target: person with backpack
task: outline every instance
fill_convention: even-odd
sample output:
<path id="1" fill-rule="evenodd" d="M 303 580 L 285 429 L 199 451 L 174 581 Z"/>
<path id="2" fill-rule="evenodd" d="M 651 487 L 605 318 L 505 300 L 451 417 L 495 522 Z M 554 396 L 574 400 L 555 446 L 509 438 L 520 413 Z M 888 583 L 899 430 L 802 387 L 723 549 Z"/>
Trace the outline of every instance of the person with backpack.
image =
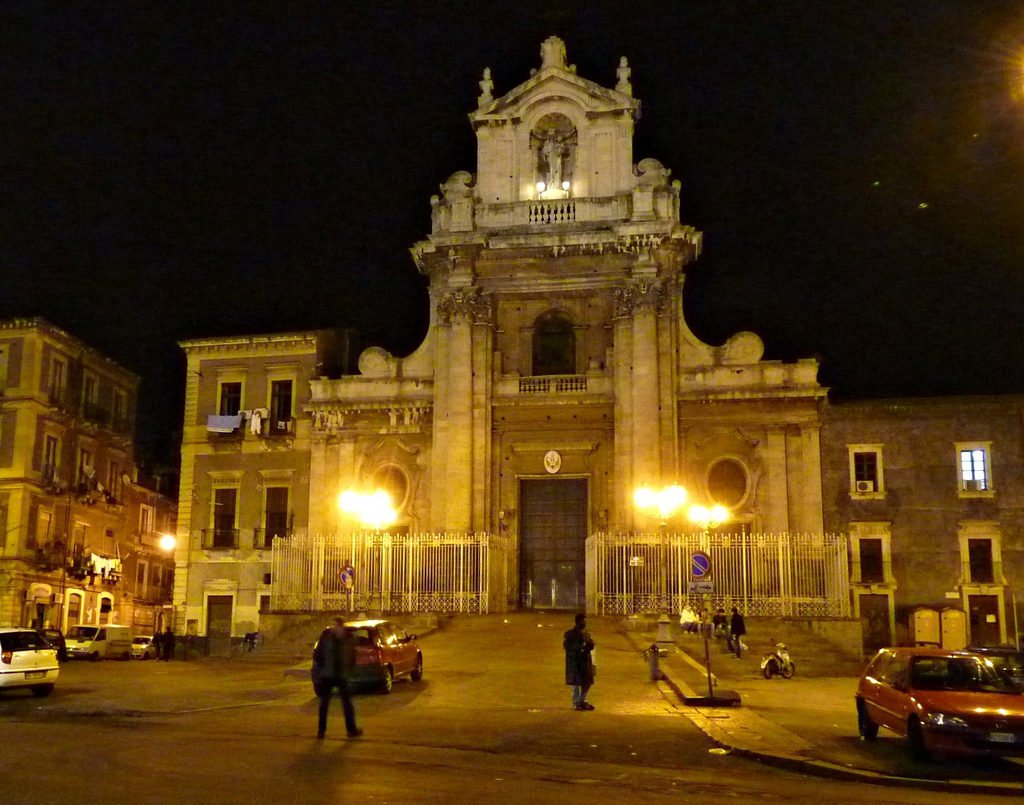
<path id="1" fill-rule="evenodd" d="M 343 617 L 336 617 L 333 625 L 323 630 L 314 649 L 311 673 L 315 691 L 319 698 L 317 739 L 324 739 L 326 730 L 328 710 L 332 692 L 337 689 L 341 698 L 347 734 L 350 738 L 358 737 L 364 733 L 356 724 L 354 707 L 350 696 L 349 683 L 352 673 L 355 651 L 354 640 L 349 630 L 345 628 Z"/>

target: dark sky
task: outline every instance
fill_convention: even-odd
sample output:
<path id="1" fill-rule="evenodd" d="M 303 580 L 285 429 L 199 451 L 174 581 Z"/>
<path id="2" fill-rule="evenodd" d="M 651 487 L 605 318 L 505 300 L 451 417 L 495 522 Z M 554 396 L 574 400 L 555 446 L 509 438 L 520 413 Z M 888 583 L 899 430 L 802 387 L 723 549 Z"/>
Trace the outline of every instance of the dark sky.
<path id="1" fill-rule="evenodd" d="M 419 345 L 427 323 L 426 288 L 407 251 L 429 232 L 429 197 L 453 171 L 475 169 L 475 143 L 466 115 L 475 108 L 481 71 L 490 65 L 498 96 L 528 78 L 545 36 L 561 35 L 580 75 L 612 87 L 619 56 L 629 57 L 635 94 L 644 102 L 633 157 L 657 157 L 683 182 L 683 220 L 704 232 L 704 255 L 688 275 L 683 304 L 696 335 L 716 345 L 743 328 L 760 334 L 769 359 L 820 358 L 822 379 L 836 398 L 1024 392 L 1024 304 L 1024 6 L 1019 2 L 926 0 L 873 2 L 552 2 L 543 3 L 202 3 L 4 4 L 0 80 L 4 108 L 0 136 L 0 317 L 42 315 L 143 376 L 140 447 L 172 456 L 170 433 L 179 427 L 183 361 L 175 342 L 184 338 L 345 326 L 402 355 Z"/>

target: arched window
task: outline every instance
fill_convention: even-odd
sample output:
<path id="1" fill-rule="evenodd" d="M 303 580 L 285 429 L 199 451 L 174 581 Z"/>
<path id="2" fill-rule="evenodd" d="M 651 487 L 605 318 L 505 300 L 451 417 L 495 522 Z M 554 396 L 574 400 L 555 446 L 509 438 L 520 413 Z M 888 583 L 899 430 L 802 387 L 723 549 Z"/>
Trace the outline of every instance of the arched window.
<path id="1" fill-rule="evenodd" d="M 549 312 L 538 318 L 534 327 L 532 362 L 532 374 L 536 376 L 541 375 L 568 375 L 575 374 L 575 337 L 572 322 L 563 313 Z"/>

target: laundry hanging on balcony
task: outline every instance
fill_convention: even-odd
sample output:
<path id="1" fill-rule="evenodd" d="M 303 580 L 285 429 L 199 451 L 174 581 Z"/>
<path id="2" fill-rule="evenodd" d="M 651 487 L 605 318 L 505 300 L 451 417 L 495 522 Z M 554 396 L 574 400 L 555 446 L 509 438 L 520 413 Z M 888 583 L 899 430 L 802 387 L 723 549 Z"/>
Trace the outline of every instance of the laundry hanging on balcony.
<path id="1" fill-rule="evenodd" d="M 207 431 L 217 433 L 232 433 L 240 429 L 242 426 L 243 417 L 240 413 L 235 415 L 208 415 L 207 420 Z"/>

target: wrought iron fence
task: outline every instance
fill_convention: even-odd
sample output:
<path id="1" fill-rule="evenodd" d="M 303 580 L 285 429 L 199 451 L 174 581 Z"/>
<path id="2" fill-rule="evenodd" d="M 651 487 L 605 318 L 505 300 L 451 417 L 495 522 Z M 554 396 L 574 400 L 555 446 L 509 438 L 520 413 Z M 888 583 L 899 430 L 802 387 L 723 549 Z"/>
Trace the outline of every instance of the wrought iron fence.
<path id="1" fill-rule="evenodd" d="M 487 534 L 392 534 L 381 532 L 359 532 L 341 536 L 299 535 L 272 541 L 271 608 L 276 611 L 316 611 L 451 612 L 484 613 L 506 609 L 508 538 Z M 354 569 L 351 586 L 346 585 L 342 573 L 349 565 Z"/>
<path id="2" fill-rule="evenodd" d="M 604 614 L 630 614 L 663 610 L 679 613 L 684 603 L 712 608 L 737 606 L 743 613 L 758 616 L 792 616 L 849 617 L 850 604 L 847 542 L 845 536 L 829 534 L 720 534 L 712 533 L 620 534 L 596 533 L 586 541 L 588 611 Z M 702 550 L 710 559 L 710 574 L 698 576 L 691 565 L 694 554 Z"/>

